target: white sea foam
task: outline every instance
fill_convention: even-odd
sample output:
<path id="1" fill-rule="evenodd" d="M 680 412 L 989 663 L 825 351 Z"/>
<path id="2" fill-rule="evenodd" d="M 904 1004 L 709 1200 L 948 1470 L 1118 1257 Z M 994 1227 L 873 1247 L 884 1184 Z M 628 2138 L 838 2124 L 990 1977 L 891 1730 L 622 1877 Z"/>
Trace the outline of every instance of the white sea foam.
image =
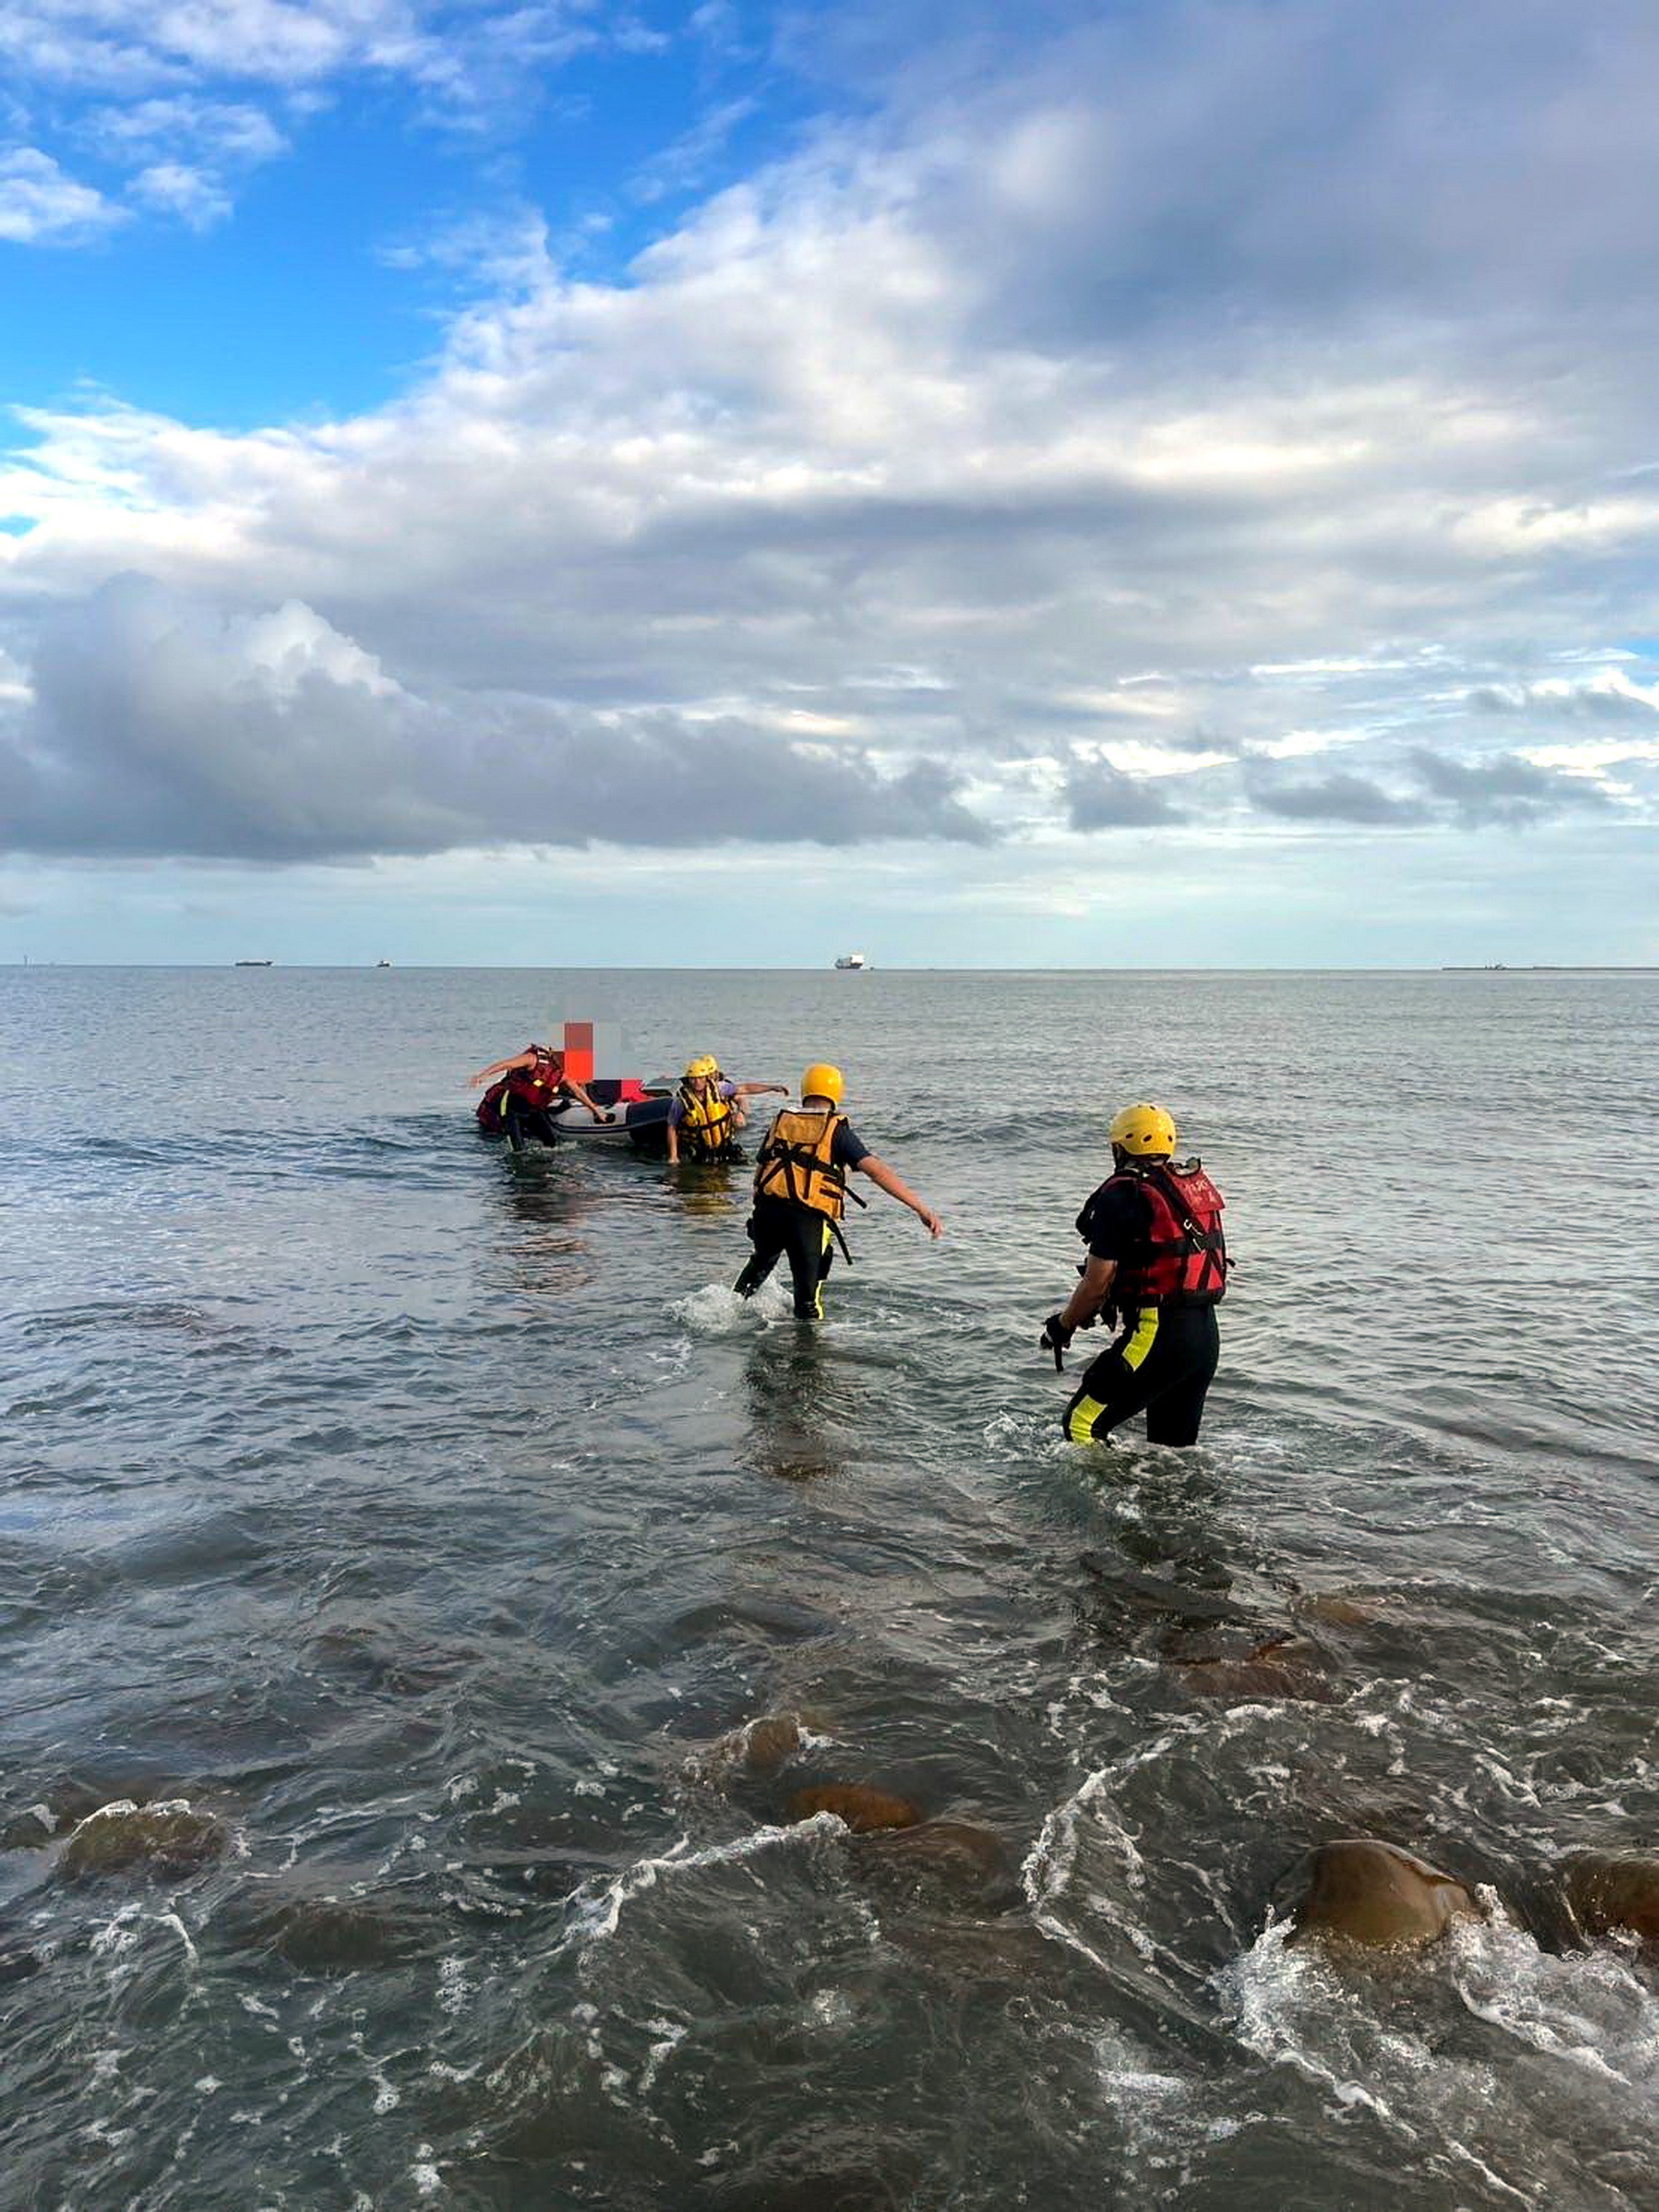
<path id="1" fill-rule="evenodd" d="M 638 2091 L 642 2097 L 649 2091 L 663 2065 L 688 2033 L 686 2025 L 661 2019 L 652 2019 L 647 2022 L 647 2029 L 659 2039 L 650 2045 L 638 2079 Z"/>
<path id="2" fill-rule="evenodd" d="M 467 1978 L 463 1960 L 457 1954 L 450 1954 L 439 1962 L 439 2002 L 441 2008 L 452 2016 L 457 2016 L 465 2011 L 473 1986 Z"/>
<path id="3" fill-rule="evenodd" d="M 1585 2086 L 1601 2100 L 1633 2156 L 1651 2161 L 1658 2151 L 1659 2000 L 1614 1954 L 1547 1955 L 1487 1898 L 1492 1919 L 1465 1924 L 1417 1958 L 1337 1966 L 1312 1948 L 1290 1948 L 1288 1924 L 1272 1923 L 1249 1950 L 1216 1978 L 1242 2044 L 1261 2058 L 1293 2071 L 1323 2093 L 1334 2113 L 1367 2112 L 1413 2158 L 1437 2153 L 1477 2175 L 1496 2198 L 1545 2210 L 1573 2172 L 1572 2132 L 1583 2116 Z M 1445 2008 L 1453 1997 L 1495 2034 L 1486 2048 L 1448 2031 Z M 1550 2063 L 1543 2071 L 1518 2071 L 1522 2050 Z"/>
<path id="4" fill-rule="evenodd" d="M 1659 1995 L 1640 1977 L 1632 1960 L 1611 1946 L 1558 1956 L 1542 1952 L 1527 1934 L 1498 1914 L 1486 1923 L 1464 1923 L 1454 1932 L 1449 1947 L 1452 1982 L 1470 2012 L 1520 2043 L 1631 2093 L 1632 2114 L 1659 2114 Z"/>
<path id="5" fill-rule="evenodd" d="M 696 1335 L 723 1336 L 753 1328 L 761 1322 L 775 1320 L 789 1310 L 790 1299 L 775 1277 L 750 1299 L 741 1298 L 726 1284 L 708 1284 L 671 1302 L 668 1311 Z"/>
<path id="6" fill-rule="evenodd" d="M 738 1864 L 772 1849 L 796 1847 L 842 1830 L 842 1824 L 834 1814 L 825 1813 L 787 1826 L 763 1826 L 726 1844 L 692 1850 L 686 1838 L 663 1854 L 638 1861 L 588 1898 L 578 1893 L 576 1910 L 564 1941 L 589 1948 L 614 1934 L 626 1903 L 655 1887 L 661 1879 L 708 1868 Z"/>

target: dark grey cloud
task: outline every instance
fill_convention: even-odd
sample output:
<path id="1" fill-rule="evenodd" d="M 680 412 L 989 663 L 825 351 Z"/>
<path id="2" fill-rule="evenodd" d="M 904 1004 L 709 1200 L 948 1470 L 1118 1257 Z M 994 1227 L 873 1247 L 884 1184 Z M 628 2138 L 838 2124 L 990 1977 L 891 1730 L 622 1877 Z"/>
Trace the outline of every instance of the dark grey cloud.
<path id="1" fill-rule="evenodd" d="M 1613 811 L 1614 802 L 1602 788 L 1582 777 L 1539 767 L 1513 755 L 1498 755 L 1475 761 L 1458 761 L 1427 748 L 1416 748 L 1410 756 L 1412 766 L 1435 796 L 1450 801 L 1460 821 L 1470 826 L 1524 827 L 1570 809 L 1603 812 Z"/>
<path id="2" fill-rule="evenodd" d="M 1343 770 L 1315 779 L 1282 780 L 1257 772 L 1249 775 L 1246 786 L 1250 800 L 1260 811 L 1284 819 L 1381 826 L 1416 824 L 1428 819 L 1428 811 L 1420 801 L 1393 794 L 1369 778 Z"/>
<path id="3" fill-rule="evenodd" d="M 1659 145 L 1650 123 L 1659 79 L 1659 18 L 1647 0 L 1610 0 L 1581 9 L 1552 0 L 1405 0 L 1382 9 L 1340 0 L 1266 0 L 1247 7 L 1176 0 L 1166 5 L 1048 10 L 1048 33 L 985 89 L 996 9 L 963 9 L 948 62 L 910 57 L 920 87 L 942 80 L 961 113 L 978 185 L 953 210 L 987 271 L 985 319 L 1043 335 L 1137 331 L 1203 321 L 1215 343 L 1248 343 L 1251 331 L 1354 313 L 1371 321 L 1382 306 L 1542 316 L 1544 308 L 1625 301 L 1659 276 L 1659 247 L 1650 211 L 1659 200 Z M 851 53 L 844 9 L 836 11 L 840 50 Z"/>
<path id="4" fill-rule="evenodd" d="M 667 711 L 616 716 L 509 699 L 447 705 L 412 698 L 309 609 L 296 605 L 257 617 L 227 617 L 185 601 L 144 578 L 118 578 L 46 633 L 33 665 L 34 699 L 0 737 L 0 836 L 11 852 L 219 858 L 289 862 L 518 844 L 577 846 L 605 840 L 659 848 L 805 841 L 838 847 L 901 837 L 987 843 L 994 832 L 961 800 L 957 772 L 929 757 L 883 766 L 863 747 L 811 745 L 730 716 L 701 722 Z"/>
<path id="5" fill-rule="evenodd" d="M 1103 761 L 1074 760 L 1067 773 L 1066 792 L 1070 824 L 1078 830 L 1168 825 L 1186 819 L 1185 811 L 1173 805 L 1158 784 L 1131 776 Z"/>
<path id="6" fill-rule="evenodd" d="M 1605 682 L 1561 686 L 1538 684 L 1485 684 L 1474 687 L 1466 696 L 1469 708 L 1484 714 L 1519 716 L 1553 722 L 1581 721 L 1618 726 L 1651 726 L 1659 713 L 1652 701 L 1632 689 L 1618 688 Z"/>

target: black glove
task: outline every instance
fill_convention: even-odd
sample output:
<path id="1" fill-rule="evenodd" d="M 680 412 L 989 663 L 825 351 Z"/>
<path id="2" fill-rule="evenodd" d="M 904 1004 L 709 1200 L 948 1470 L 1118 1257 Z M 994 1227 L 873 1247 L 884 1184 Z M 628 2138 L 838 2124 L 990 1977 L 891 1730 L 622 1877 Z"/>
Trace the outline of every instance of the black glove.
<path id="1" fill-rule="evenodd" d="M 1070 1344 L 1074 1332 L 1066 1325 L 1060 1313 L 1055 1311 L 1045 1321 L 1039 1340 L 1040 1348 L 1051 1350 L 1053 1353 L 1056 1372 L 1062 1372 L 1064 1366 L 1064 1352 Z"/>

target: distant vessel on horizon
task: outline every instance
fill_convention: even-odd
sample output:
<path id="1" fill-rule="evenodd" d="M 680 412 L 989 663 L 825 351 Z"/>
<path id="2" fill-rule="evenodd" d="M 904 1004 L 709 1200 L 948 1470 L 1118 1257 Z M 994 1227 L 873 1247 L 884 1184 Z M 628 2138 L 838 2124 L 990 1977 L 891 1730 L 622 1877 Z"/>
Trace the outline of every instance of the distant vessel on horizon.
<path id="1" fill-rule="evenodd" d="M 389 959 L 382 957 L 376 963 L 378 969 L 390 969 L 392 964 Z"/>
<path id="2" fill-rule="evenodd" d="M 864 970 L 868 965 L 866 956 L 862 951 L 853 951 L 837 957 L 834 963 L 835 969 L 841 971 Z"/>
<path id="3" fill-rule="evenodd" d="M 264 959 L 239 959 L 233 963 L 237 968 L 270 968 L 274 963 L 270 958 Z"/>

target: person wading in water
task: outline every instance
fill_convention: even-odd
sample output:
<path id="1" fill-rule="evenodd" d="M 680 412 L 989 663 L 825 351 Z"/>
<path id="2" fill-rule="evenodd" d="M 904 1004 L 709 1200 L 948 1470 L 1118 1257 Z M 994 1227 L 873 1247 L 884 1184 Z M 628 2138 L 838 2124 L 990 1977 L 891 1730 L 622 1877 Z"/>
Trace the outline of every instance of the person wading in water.
<path id="1" fill-rule="evenodd" d="M 551 1147 L 560 1140 L 556 1115 L 573 1100 L 585 1105 L 599 1121 L 615 1122 L 616 1114 L 599 1105 L 582 1085 L 567 1074 L 563 1053 L 549 1046 L 532 1043 L 518 1055 L 493 1064 L 468 1079 L 467 1089 L 490 1085 L 477 1110 L 480 1133 L 489 1138 L 506 1137 L 514 1152 L 521 1151 L 527 1135 Z"/>
<path id="2" fill-rule="evenodd" d="M 684 1156 L 690 1164 L 705 1164 L 740 1162 L 745 1157 L 735 1137 L 744 1125 L 743 1101 L 751 1096 L 772 1093 L 787 1097 L 787 1085 L 760 1082 L 736 1083 L 724 1076 L 713 1055 L 701 1054 L 690 1060 L 670 1109 L 666 1129 L 667 1159 L 672 1167 Z"/>
<path id="3" fill-rule="evenodd" d="M 832 1264 L 836 1243 L 847 1254 L 840 1227 L 847 1197 L 865 1204 L 846 1184 L 848 1172 L 860 1171 L 915 1214 L 935 1240 L 945 1233 L 942 1220 L 864 1145 L 839 1109 L 845 1091 L 842 1071 L 828 1063 L 815 1063 L 804 1073 L 800 1108 L 787 1108 L 776 1115 L 757 1153 L 753 1211 L 748 1226 L 755 1252 L 733 1286 L 739 1297 L 750 1297 L 787 1253 L 791 1268 L 796 1318 L 812 1322 L 823 1318 L 822 1286 Z"/>
<path id="4" fill-rule="evenodd" d="M 1074 1443 L 1095 1442 L 1143 1409 L 1150 1443 L 1187 1447 L 1197 1441 L 1207 1389 L 1217 1367 L 1220 1343 L 1215 1307 L 1225 1292 L 1228 1262 L 1221 1225 L 1224 1200 L 1197 1159 L 1173 1163 L 1177 1127 L 1165 1109 L 1140 1103 L 1121 1110 L 1109 1127 L 1114 1172 L 1087 1200 L 1076 1224 L 1090 1248 L 1080 1280 L 1065 1307 L 1048 1319 L 1039 1342 L 1054 1354 L 1057 1370 L 1076 1330 L 1102 1318 L 1119 1334 L 1087 1368 L 1061 1419 L 1065 1434 Z"/>

